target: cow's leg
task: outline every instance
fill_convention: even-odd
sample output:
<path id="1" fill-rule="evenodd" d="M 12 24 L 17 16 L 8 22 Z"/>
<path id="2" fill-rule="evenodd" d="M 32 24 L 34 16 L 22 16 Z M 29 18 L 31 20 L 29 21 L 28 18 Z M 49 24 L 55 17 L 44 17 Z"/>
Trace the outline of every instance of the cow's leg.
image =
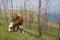
<path id="1" fill-rule="evenodd" d="M 23 26 L 19 26 L 21 32 L 24 33 Z"/>
<path id="2" fill-rule="evenodd" d="M 13 32 L 15 28 L 15 27 L 14 25 L 12 28 Z"/>
<path id="3" fill-rule="evenodd" d="M 9 27 L 8 30 L 10 33 L 12 31 L 11 27 Z"/>
<path id="4" fill-rule="evenodd" d="M 18 33 L 20 30 L 19 26 L 18 25 L 17 27 Z"/>

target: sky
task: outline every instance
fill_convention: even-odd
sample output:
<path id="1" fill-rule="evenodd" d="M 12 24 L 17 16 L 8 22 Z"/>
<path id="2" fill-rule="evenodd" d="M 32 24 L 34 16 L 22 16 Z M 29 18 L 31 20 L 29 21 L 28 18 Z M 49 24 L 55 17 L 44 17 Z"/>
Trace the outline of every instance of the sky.
<path id="1" fill-rule="evenodd" d="M 49 7 L 48 9 L 48 11 L 50 11 L 50 12 L 60 12 L 60 0 L 49 0 L 50 1 L 48 6 Z M 20 10 L 20 9 L 24 9 L 24 2 L 25 0 L 12 0 L 13 1 L 13 8 L 14 10 Z M 38 10 L 38 0 L 30 0 L 26 4 L 27 6 L 26 7 L 27 7 L 27 9 L 29 9 L 29 7 L 32 8 L 33 5 L 33 10 Z M 42 0 L 41 2 L 43 3 L 41 4 L 42 5 L 42 10 L 45 10 L 46 7 L 46 0 Z M 12 6 L 11 6 L 11 0 L 8 0 L 8 6 L 7 9 L 12 9 Z M 3 3 L 2 2 L 3 0 L 0 0 L 0 8 L 2 8 L 3 9 Z M 2 5 L 1 4 L 2 4 Z M 50 6 L 50 7 L 49 7 Z"/>

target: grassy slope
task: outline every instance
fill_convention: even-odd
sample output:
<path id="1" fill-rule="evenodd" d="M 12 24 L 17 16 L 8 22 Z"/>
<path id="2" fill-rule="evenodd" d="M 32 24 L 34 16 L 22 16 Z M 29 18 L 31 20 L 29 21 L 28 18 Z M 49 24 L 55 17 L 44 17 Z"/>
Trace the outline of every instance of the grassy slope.
<path id="1" fill-rule="evenodd" d="M 45 40 L 56 40 L 58 32 L 58 29 L 55 29 L 51 27 L 47 27 L 46 24 L 44 27 L 42 24 L 42 39 Z M 32 27 L 31 30 L 27 30 L 31 32 L 33 32 L 33 33 L 38 35 L 38 30 L 37 32 L 38 28 L 37 30 L 37 24 L 36 23 L 32 23 Z M 28 25 L 28 22 L 27 23 Z M 33 30 L 34 31 L 32 31 L 32 30 Z"/>
<path id="2" fill-rule="evenodd" d="M 37 36 L 38 37 L 38 31 L 37 31 L 37 26 L 36 26 L 38 24 L 32 23 L 32 29 L 29 29 L 25 27 L 24 29 L 26 31 L 25 34 L 22 34 L 21 32 L 18 32 L 16 31 L 16 32 L 7 32 L 8 26 L 7 22 L 3 20 L 0 20 L 0 23 L 2 23 L 3 24 L 3 26 L 0 26 L 0 40 L 38 40 Z M 57 29 L 51 28 L 51 29 L 48 27 L 43 26 L 43 36 L 42 36 L 43 40 L 55 40 L 56 39 L 57 33 L 59 31 Z M 49 31 L 48 30 L 50 30 L 50 34 L 53 34 L 53 35 L 50 35 L 49 34 L 47 35 L 47 33 L 49 33 Z M 27 23 L 29 23 L 28 21 Z M 46 32 L 48 32 L 46 33 Z M 24 14 L 23 14 L 24 15 Z M 29 15 L 29 14 L 28 15 Z M 36 18 L 36 17 L 35 17 Z M 46 34 L 45 33 L 46 33 Z"/>
<path id="3" fill-rule="evenodd" d="M 1 23 L 4 25 L 0 26 L 0 40 L 38 40 L 38 32 L 36 26 L 35 28 L 33 27 L 37 25 L 33 23 L 32 24 L 33 26 L 31 30 L 29 29 L 24 28 L 25 31 L 27 31 L 23 34 L 20 32 L 15 31 L 17 32 L 7 32 L 8 25 L 6 21 L 2 20 L 0 20 L 0 24 Z M 56 37 L 58 30 L 56 29 L 51 28 L 50 33 L 50 34 L 54 34 L 52 35 L 43 34 L 42 38 L 44 39 L 42 40 L 55 40 L 56 38 Z M 47 27 L 44 28 L 43 26 L 43 30 L 44 34 L 45 32 L 49 33 L 48 32 L 47 29 L 48 31 Z"/>
<path id="4" fill-rule="evenodd" d="M 0 24 L 1 23 L 4 25 L 0 26 L 0 40 L 38 40 L 32 36 L 27 32 L 26 32 L 23 34 L 20 32 L 15 31 L 17 32 L 8 32 L 7 30 L 8 26 L 6 22 L 4 20 L 0 20 Z"/>

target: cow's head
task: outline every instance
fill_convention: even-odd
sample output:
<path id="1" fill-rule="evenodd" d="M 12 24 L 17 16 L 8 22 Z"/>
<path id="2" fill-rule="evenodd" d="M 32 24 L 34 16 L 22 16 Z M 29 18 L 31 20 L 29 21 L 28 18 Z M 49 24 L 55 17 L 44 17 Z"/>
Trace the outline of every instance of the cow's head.
<path id="1" fill-rule="evenodd" d="M 18 16 L 18 14 L 17 13 L 13 13 L 11 17 L 13 17 L 11 18 L 15 20 Z"/>
<path id="2" fill-rule="evenodd" d="M 18 14 L 14 12 L 11 17 L 12 17 L 12 20 L 15 21 L 16 21 L 16 20 L 18 16 Z"/>
<path id="3" fill-rule="evenodd" d="M 23 18 L 20 14 L 13 12 L 12 16 L 11 16 L 13 21 L 16 21 L 18 18 L 19 20 Z"/>

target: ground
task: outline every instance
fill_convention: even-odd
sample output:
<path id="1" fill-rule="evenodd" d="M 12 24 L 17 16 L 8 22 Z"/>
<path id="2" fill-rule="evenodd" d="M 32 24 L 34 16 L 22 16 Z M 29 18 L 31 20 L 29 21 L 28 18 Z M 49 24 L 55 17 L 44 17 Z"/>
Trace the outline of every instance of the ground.
<path id="1" fill-rule="evenodd" d="M 38 32 L 37 27 L 31 27 L 33 28 L 31 29 L 24 27 L 25 34 L 24 32 L 24 34 L 20 32 L 15 31 L 13 32 L 9 32 L 7 31 L 9 23 L 9 22 L 2 20 L 0 20 L 0 24 L 2 24 L 0 27 L 0 40 L 38 40 L 39 39 L 38 34 Z M 59 30 L 55 29 L 51 28 L 51 29 L 47 27 L 43 27 L 42 34 L 42 39 L 45 40 L 56 40 L 58 31 Z M 48 35 L 49 31 L 48 30 L 50 30 L 50 35 L 49 33 Z M 36 26 L 36 24 L 32 24 L 35 25 Z M 48 29 L 47 29 L 47 28 L 48 28 Z"/>
<path id="2" fill-rule="evenodd" d="M 33 37 L 31 33 L 25 30 L 25 33 L 24 34 L 20 32 L 15 31 L 13 32 L 9 32 L 7 31 L 8 27 L 8 25 L 4 20 L 0 20 L 0 24 L 1 23 L 4 25 L 0 26 L 0 40 L 37 40 L 37 39 Z"/>

